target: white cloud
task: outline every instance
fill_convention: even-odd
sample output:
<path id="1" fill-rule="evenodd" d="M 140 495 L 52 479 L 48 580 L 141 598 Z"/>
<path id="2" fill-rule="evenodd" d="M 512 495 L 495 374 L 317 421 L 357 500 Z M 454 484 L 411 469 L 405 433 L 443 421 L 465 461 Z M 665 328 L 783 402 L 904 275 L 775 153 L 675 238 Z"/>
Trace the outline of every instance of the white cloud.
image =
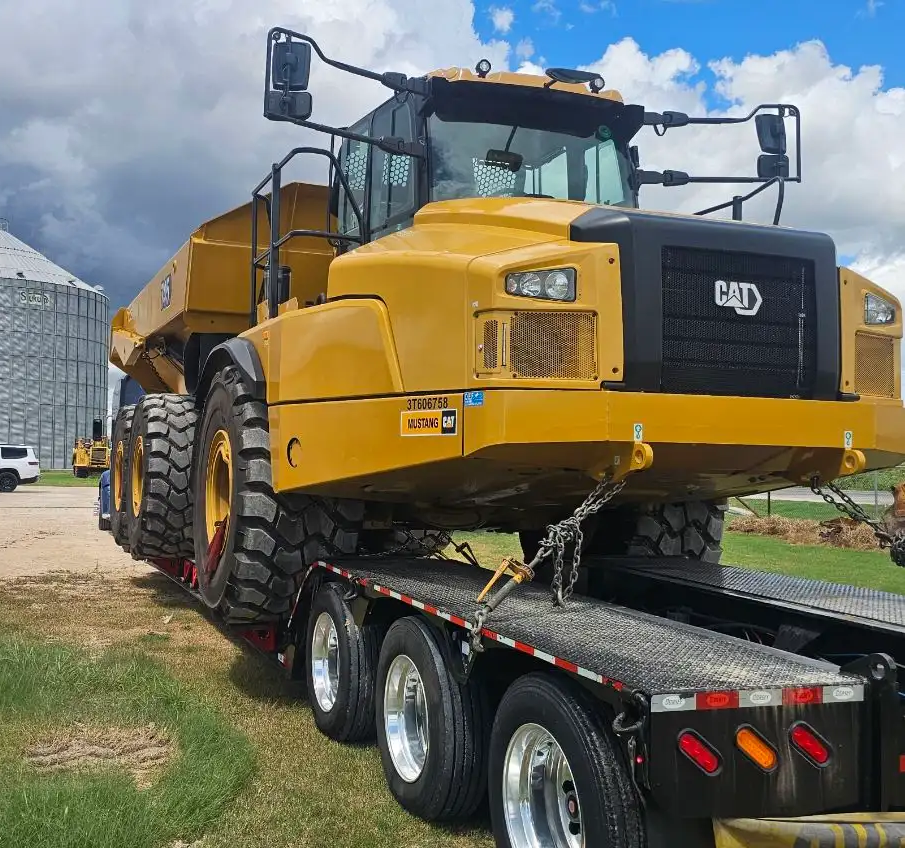
<path id="1" fill-rule="evenodd" d="M 523 38 L 516 44 L 515 51 L 516 56 L 525 61 L 535 54 L 534 44 L 530 38 Z"/>
<path id="2" fill-rule="evenodd" d="M 883 0 L 867 0 L 866 6 L 863 11 L 869 17 L 874 17 L 879 8 L 884 5 Z"/>
<path id="3" fill-rule="evenodd" d="M 609 12 L 613 17 L 617 16 L 617 8 L 614 0 L 582 0 L 579 4 L 579 10 L 584 13 L 591 14 L 601 11 Z"/>
<path id="4" fill-rule="evenodd" d="M 557 24 L 561 18 L 562 14 L 561 10 L 557 6 L 556 0 L 537 0 L 532 4 L 532 9 L 536 14 L 546 17 L 552 24 Z"/>
<path id="5" fill-rule="evenodd" d="M 490 7 L 489 12 L 493 26 L 496 32 L 504 34 L 509 32 L 516 16 L 510 7 Z"/>

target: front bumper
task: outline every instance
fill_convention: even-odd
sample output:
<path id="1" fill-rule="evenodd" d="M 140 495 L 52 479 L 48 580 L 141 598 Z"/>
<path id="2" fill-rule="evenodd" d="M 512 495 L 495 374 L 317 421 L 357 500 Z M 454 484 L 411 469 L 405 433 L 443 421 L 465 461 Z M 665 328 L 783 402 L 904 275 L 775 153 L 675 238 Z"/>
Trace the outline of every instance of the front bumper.
<path id="1" fill-rule="evenodd" d="M 892 466 L 905 461 L 905 410 L 900 401 L 845 402 L 602 391 L 598 392 L 549 390 L 490 390 L 483 392 L 482 405 L 464 407 L 464 455 L 489 460 L 523 460 L 556 468 L 571 468 L 595 474 L 610 461 L 613 446 L 642 441 L 653 446 L 653 465 L 643 476 L 650 496 L 687 495 L 689 486 L 711 496 L 750 493 L 804 482 L 800 475 L 813 467 L 837 468 L 846 448 L 862 451 L 867 459 L 866 469 Z"/>

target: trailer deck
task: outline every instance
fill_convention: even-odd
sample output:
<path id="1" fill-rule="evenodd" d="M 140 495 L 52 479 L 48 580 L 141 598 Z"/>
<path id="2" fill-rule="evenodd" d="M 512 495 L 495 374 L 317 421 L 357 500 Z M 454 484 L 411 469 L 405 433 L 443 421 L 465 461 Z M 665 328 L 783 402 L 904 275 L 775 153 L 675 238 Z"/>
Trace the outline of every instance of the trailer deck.
<path id="1" fill-rule="evenodd" d="M 859 587 L 748 569 L 731 565 L 716 565 L 688 559 L 627 558 L 607 560 L 604 567 L 637 577 L 655 581 L 686 586 L 716 594 L 757 602 L 767 601 L 774 606 L 813 617 L 824 618 L 838 624 L 840 620 L 879 632 L 905 635 L 905 596 Z"/>
<path id="2" fill-rule="evenodd" d="M 738 704 L 764 706 L 765 693 L 775 692 L 774 706 L 789 702 L 776 691 L 823 687 L 823 700 L 861 700 L 863 679 L 841 672 L 838 666 L 575 594 L 565 608 L 555 607 L 548 587 L 532 584 L 518 587 L 490 617 L 483 636 L 617 689 L 639 690 L 652 697 L 651 710 L 665 709 L 662 698 L 682 693 L 730 692 L 739 694 Z M 489 578 L 489 572 L 452 559 L 360 558 L 318 564 L 375 592 L 389 596 L 469 629 L 480 605 L 474 600 Z"/>

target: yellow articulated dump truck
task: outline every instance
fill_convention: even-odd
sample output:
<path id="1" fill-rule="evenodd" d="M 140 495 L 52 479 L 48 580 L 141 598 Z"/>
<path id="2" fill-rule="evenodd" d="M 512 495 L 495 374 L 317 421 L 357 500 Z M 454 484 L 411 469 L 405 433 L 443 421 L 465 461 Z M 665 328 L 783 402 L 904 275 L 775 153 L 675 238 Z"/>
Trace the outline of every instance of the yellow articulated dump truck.
<path id="1" fill-rule="evenodd" d="M 905 415 L 900 392 L 902 306 L 891 294 L 838 262 L 829 236 L 778 226 L 786 184 L 801 180 L 800 115 L 792 105 L 765 105 L 740 118 L 700 118 L 628 104 L 594 74 L 558 67 L 540 75 L 454 68 L 415 77 L 370 71 L 332 60 L 306 35 L 274 28 L 267 40 L 264 116 L 331 135 L 330 146 L 294 148 L 253 191 L 250 203 L 205 223 L 113 321 L 110 360 L 142 385 L 145 395 L 118 411 L 113 432 L 111 532 L 121 547 L 157 566 L 308 687 L 313 718 L 324 734 L 343 743 L 376 737 L 389 791 L 406 810 L 429 821 L 467 818 L 487 797 L 497 846 L 818 846 L 905 839 L 905 726 L 899 663 L 905 660 L 905 599 L 895 595 L 746 569 L 720 561 L 728 497 L 805 485 L 872 527 L 896 566 L 905 563 L 905 540 L 860 510 L 834 480 L 905 461 Z M 686 125 L 750 123 L 760 145 L 755 174 L 723 177 L 643 169 L 636 137 L 646 128 L 678 135 Z M 391 98 L 346 129 L 314 123 L 308 83 L 312 59 L 390 88 Z M 639 209 L 643 186 L 749 182 L 753 191 L 694 216 Z M 458 531 L 508 532 L 522 556 L 481 564 Z M 327 185 L 283 184 L 284 168 L 301 157 L 322 160 Z M 745 201 L 770 187 L 778 196 L 772 224 L 742 221 Z"/>
<path id="2" fill-rule="evenodd" d="M 99 419 L 94 419 L 91 438 L 76 438 L 73 444 L 72 459 L 71 463 L 74 476 L 81 478 L 103 473 L 109 467 L 110 455 L 110 440 L 103 435 L 103 421 Z"/>

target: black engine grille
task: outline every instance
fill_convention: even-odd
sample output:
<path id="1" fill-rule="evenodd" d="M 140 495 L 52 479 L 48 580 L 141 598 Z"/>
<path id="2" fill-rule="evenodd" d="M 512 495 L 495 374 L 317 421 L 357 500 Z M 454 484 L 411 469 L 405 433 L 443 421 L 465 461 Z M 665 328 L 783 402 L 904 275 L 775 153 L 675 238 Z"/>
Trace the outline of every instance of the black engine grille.
<path id="1" fill-rule="evenodd" d="M 662 250 L 663 349 L 661 390 L 668 393 L 809 398 L 813 396 L 816 367 L 816 304 L 814 263 L 810 260 L 767 255 L 665 246 Z M 721 287 L 722 300 L 734 293 L 730 283 L 754 283 L 763 301 L 755 315 L 738 314 L 734 306 L 753 308 L 756 299 L 749 289 L 747 302 L 734 299 L 726 306 L 716 303 L 717 280 L 728 284 Z"/>

